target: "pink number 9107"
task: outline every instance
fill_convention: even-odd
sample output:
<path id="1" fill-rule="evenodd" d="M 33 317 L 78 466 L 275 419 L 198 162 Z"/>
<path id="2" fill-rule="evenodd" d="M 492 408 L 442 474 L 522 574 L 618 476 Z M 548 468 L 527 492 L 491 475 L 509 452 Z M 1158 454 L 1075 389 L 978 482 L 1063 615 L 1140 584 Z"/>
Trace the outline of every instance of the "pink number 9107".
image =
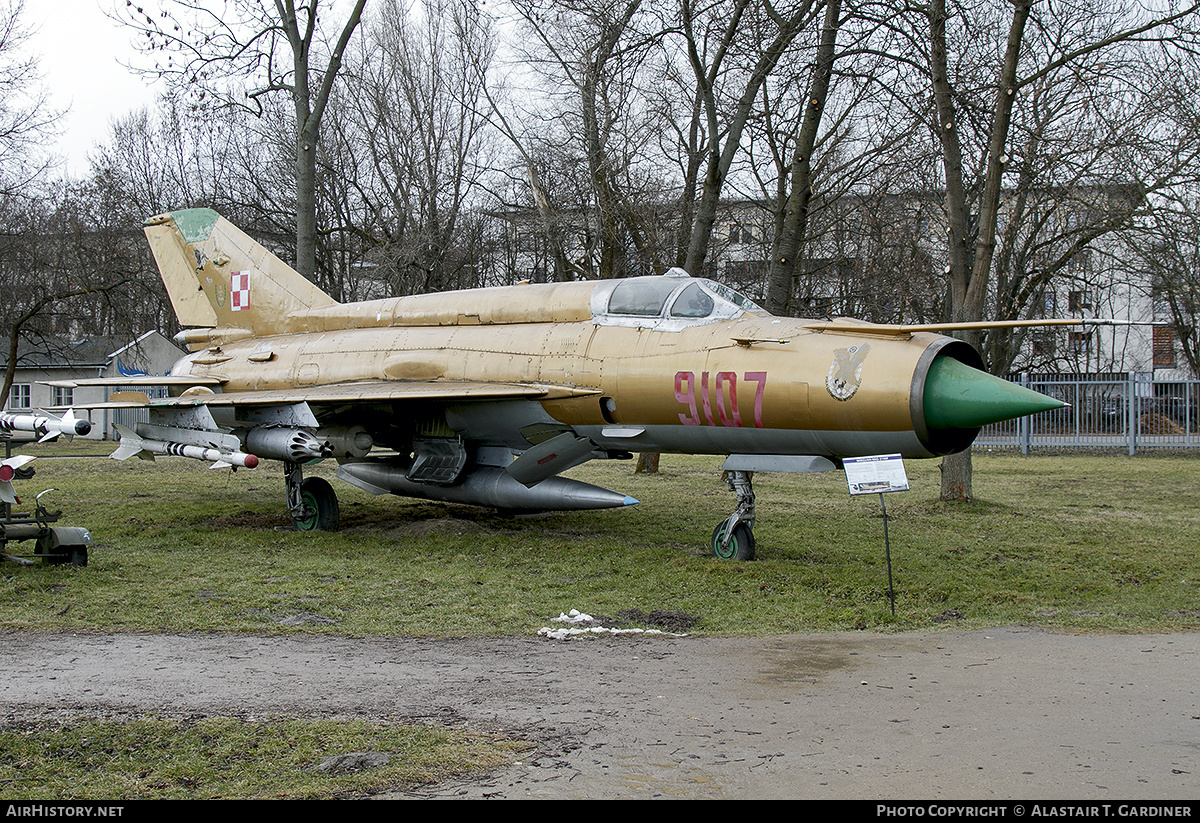
<path id="1" fill-rule="evenodd" d="M 741 427 L 745 425 L 739 401 L 738 378 L 736 372 L 701 372 L 698 381 L 694 372 L 680 371 L 675 374 L 674 383 L 675 397 L 678 402 L 687 406 L 687 413 L 679 413 L 679 421 L 685 425 L 699 425 Z M 745 384 L 755 383 L 753 407 L 753 425 L 757 428 L 763 428 L 762 414 L 763 398 L 767 376 L 766 372 L 746 372 L 742 375 L 743 393 L 745 397 Z"/>

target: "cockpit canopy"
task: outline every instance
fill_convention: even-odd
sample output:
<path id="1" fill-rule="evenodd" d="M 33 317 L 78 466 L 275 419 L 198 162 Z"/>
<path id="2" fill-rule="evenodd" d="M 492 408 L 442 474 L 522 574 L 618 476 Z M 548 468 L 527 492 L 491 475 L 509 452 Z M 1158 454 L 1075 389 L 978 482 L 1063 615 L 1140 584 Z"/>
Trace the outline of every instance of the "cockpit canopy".
<path id="1" fill-rule="evenodd" d="M 745 312 L 763 313 L 762 309 L 745 296 L 723 285 L 707 279 L 691 277 L 679 269 L 672 269 L 665 275 L 628 278 L 603 282 L 593 290 L 591 305 L 594 321 L 599 324 L 653 327 L 665 330 L 679 329 L 735 317 Z"/>

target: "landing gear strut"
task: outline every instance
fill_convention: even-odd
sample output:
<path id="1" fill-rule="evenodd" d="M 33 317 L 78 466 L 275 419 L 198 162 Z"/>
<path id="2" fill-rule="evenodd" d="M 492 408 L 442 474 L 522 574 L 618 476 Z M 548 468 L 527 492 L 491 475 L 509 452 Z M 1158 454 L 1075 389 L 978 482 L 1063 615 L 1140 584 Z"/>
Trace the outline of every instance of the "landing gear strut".
<path id="1" fill-rule="evenodd" d="M 301 464 L 285 461 L 284 468 L 288 509 L 296 529 L 300 531 L 337 531 L 339 524 L 340 513 L 336 494 L 328 482 L 321 478 L 303 478 Z"/>
<path id="2" fill-rule="evenodd" d="M 737 496 L 737 508 L 729 517 L 717 525 L 712 535 L 711 544 L 714 555 L 723 559 L 733 559 L 746 561 L 755 559 L 755 541 L 752 531 L 755 519 L 755 499 L 752 487 L 752 472 L 734 470 L 725 472 L 723 479 L 730 488 Z"/>

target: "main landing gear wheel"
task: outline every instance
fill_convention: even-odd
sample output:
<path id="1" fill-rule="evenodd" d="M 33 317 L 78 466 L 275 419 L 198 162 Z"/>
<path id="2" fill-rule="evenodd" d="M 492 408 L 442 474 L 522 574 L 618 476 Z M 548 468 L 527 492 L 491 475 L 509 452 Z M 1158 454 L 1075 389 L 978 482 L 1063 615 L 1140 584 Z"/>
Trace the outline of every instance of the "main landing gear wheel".
<path id="1" fill-rule="evenodd" d="M 285 461 L 284 469 L 288 510 L 296 529 L 300 531 L 337 531 L 339 524 L 339 508 L 335 492 L 327 481 L 321 478 L 303 478 L 301 464 Z"/>
<path id="2" fill-rule="evenodd" d="M 755 519 L 755 500 L 752 485 L 752 474 L 746 471 L 734 470 L 723 473 L 723 480 L 737 496 L 737 507 L 734 513 L 720 523 L 713 532 L 711 544 L 714 555 L 719 558 L 746 561 L 756 559 L 756 545 L 752 530 Z"/>
<path id="3" fill-rule="evenodd" d="M 726 542 L 724 538 L 727 530 L 727 521 L 722 521 L 714 530 L 711 541 L 712 550 L 715 556 L 722 559 L 731 559 L 741 561 L 750 561 L 755 559 L 756 543 L 751 529 L 744 523 L 739 523 L 734 526 L 730 539 Z"/>
<path id="4" fill-rule="evenodd" d="M 336 494 L 328 482 L 322 478 L 307 478 L 300 484 L 300 495 L 304 510 L 303 517 L 294 518 L 295 527 L 301 531 L 334 531 L 338 529 L 340 513 Z"/>

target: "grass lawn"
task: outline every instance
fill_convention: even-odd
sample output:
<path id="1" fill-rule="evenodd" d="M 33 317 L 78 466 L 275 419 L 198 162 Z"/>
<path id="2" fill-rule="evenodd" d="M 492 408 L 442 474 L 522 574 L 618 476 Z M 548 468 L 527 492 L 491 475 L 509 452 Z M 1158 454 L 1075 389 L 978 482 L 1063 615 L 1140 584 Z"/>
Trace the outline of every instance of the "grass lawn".
<path id="1" fill-rule="evenodd" d="M 939 504 L 937 461 L 908 461 L 911 490 L 886 497 L 897 610 L 891 615 L 879 497 L 849 497 L 843 473 L 757 476 L 757 561 L 718 561 L 706 547 L 713 526 L 733 508 L 733 496 L 719 479 L 720 458 L 664 456 L 658 476 L 637 476 L 628 462 L 592 463 L 571 471 L 572 476 L 631 494 L 643 503 L 623 510 L 514 516 L 466 507 L 368 495 L 338 481 L 343 529 L 337 533 L 297 533 L 288 527 L 279 466 L 231 472 L 186 459 L 117 462 L 104 458 L 111 446 L 79 442 L 30 448 L 38 475 L 17 487 L 25 498 L 53 486 L 45 502 L 64 511 L 62 525 L 85 526 L 95 539 L 88 567 L 0 564 L 0 631 L 326 633 L 349 635 L 529 635 L 569 608 L 613 617 L 627 610 L 683 612 L 697 620 L 693 633 L 734 636 L 842 630 L 905 631 L 1025 624 L 1072 632 L 1172 632 L 1200 628 L 1200 497 L 1197 456 L 1036 456 L 976 454 L 974 504 Z M 9 800 L 254 797 L 350 797 L 407 789 L 520 759 L 530 748 L 526 741 L 376 718 L 362 722 L 331 718 L 12 716 L 0 724 L 0 786 Z M 316 767 L 332 753 L 385 752 L 390 761 L 368 769 L 327 772 Z M 308 472 L 331 477 L 334 466 L 321 464 Z"/>
<path id="2" fill-rule="evenodd" d="M 643 503 L 626 509 L 510 516 L 476 508 L 369 495 L 335 480 L 342 507 L 341 532 L 300 533 L 290 530 L 284 509 L 282 472 L 273 464 L 234 473 L 182 458 L 119 462 L 101 458 L 39 459 L 36 477 L 17 488 L 23 494 L 54 486 L 46 501 L 65 510 L 61 524 L 87 526 L 96 542 L 87 567 L 0 564 L 0 627 L 44 630 L 462 635 L 529 634 L 569 608 L 610 616 L 627 609 L 683 611 L 699 620 L 696 632 L 731 635 L 865 629 L 880 631 L 1027 624 L 1072 631 L 1179 631 L 1200 627 L 1200 494 L 1194 457 L 979 455 L 975 456 L 975 504 L 938 503 L 938 461 L 907 461 L 912 489 L 886 498 L 897 611 L 891 615 L 879 497 L 850 497 L 841 472 L 807 475 L 761 474 L 756 478 L 758 561 L 747 563 L 717 560 L 706 549 L 712 527 L 732 510 L 734 499 L 719 477 L 720 458 L 664 456 L 660 475 L 635 475 L 629 462 L 593 462 L 572 471 L 572 476 L 631 494 Z M 107 453 L 106 445 L 40 447 L 36 453 Z M 320 464 L 309 472 L 331 476 L 334 465 Z"/>

